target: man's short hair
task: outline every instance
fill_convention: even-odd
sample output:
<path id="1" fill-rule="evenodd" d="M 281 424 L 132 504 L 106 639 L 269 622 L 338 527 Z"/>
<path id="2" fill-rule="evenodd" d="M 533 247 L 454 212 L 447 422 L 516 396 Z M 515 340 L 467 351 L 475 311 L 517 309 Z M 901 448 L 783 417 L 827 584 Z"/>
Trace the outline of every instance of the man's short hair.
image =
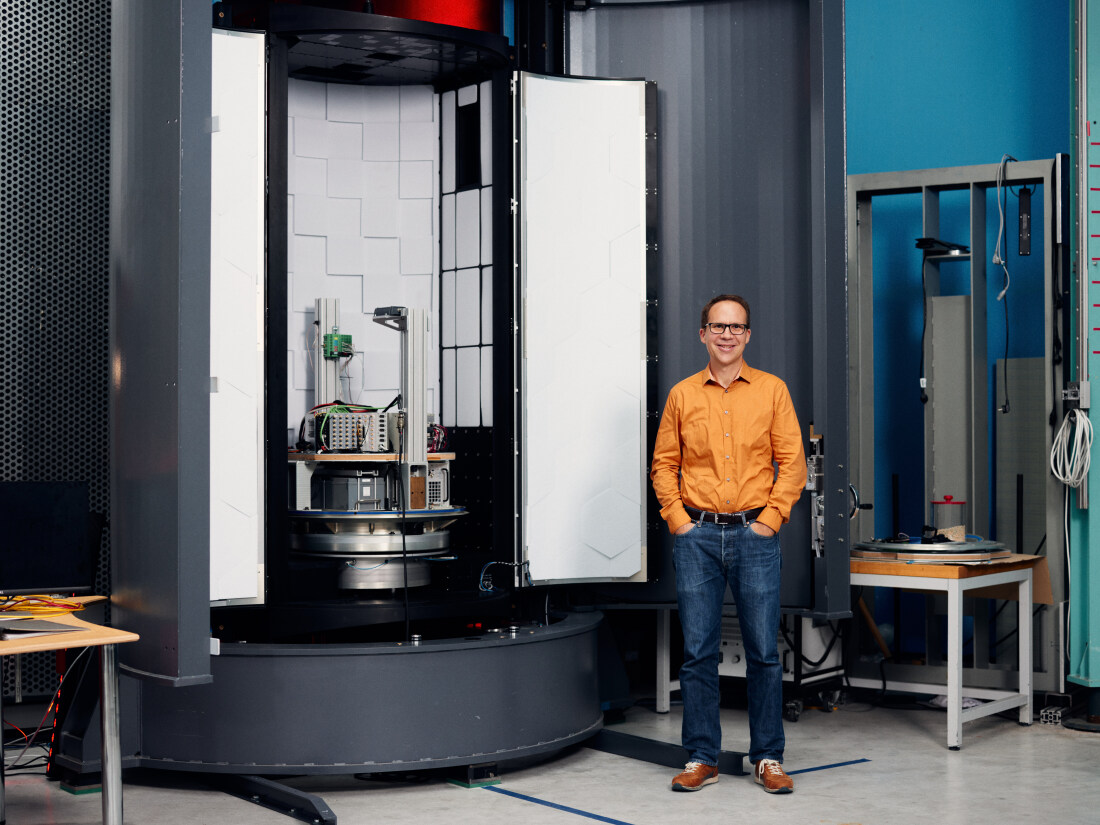
<path id="1" fill-rule="evenodd" d="M 710 310 L 715 304 L 726 301 L 731 301 L 741 305 L 744 308 L 746 317 L 746 326 L 751 328 L 751 317 L 749 305 L 745 298 L 738 295 L 730 294 L 722 294 L 711 299 L 702 309 L 700 329 L 705 329 L 708 322 Z"/>

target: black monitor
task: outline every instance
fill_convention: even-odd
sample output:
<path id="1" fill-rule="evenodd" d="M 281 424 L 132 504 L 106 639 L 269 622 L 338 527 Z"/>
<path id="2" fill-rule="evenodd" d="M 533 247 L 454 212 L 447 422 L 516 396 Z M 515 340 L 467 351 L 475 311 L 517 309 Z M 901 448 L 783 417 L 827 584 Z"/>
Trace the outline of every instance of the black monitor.
<path id="1" fill-rule="evenodd" d="M 0 595 L 90 593 L 94 587 L 100 536 L 103 525 L 102 517 L 89 511 L 89 488 L 87 482 L 0 482 Z"/>

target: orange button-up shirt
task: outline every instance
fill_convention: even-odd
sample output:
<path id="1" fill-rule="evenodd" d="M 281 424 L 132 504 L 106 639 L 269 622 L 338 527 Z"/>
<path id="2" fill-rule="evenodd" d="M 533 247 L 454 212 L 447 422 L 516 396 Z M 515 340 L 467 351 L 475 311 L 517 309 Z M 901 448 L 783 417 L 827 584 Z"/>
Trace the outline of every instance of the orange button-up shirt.
<path id="1" fill-rule="evenodd" d="M 756 520 L 777 531 L 786 521 L 806 482 L 807 470 L 800 428 L 787 387 L 778 377 L 743 364 L 739 378 L 726 389 L 712 378 L 709 367 L 675 385 L 669 393 L 655 443 L 651 472 L 653 487 L 661 506 L 661 514 L 672 533 L 692 520 L 684 506 L 714 512 L 738 512 L 763 506 L 764 510 Z"/>

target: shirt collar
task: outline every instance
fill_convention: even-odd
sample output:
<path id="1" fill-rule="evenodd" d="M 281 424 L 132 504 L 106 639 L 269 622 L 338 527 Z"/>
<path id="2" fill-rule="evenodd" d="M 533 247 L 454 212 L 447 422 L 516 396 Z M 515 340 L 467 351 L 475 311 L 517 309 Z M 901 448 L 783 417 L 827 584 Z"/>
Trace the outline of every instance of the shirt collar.
<path id="1" fill-rule="evenodd" d="M 742 368 L 737 380 L 743 380 L 751 384 L 753 379 L 754 371 L 747 363 L 743 361 Z M 708 364 L 700 374 L 701 382 L 704 385 L 709 382 L 721 385 L 713 376 L 711 372 Z"/>

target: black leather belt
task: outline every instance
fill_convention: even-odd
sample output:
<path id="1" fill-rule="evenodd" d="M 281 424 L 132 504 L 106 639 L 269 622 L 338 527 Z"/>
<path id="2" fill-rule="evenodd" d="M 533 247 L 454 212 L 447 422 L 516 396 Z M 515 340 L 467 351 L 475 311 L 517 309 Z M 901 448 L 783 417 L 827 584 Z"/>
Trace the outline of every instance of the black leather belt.
<path id="1" fill-rule="evenodd" d="M 724 525 L 735 524 L 746 525 L 753 521 L 764 511 L 763 507 L 732 513 L 718 513 L 699 510 L 695 508 L 685 506 L 686 511 L 693 521 L 707 522 Z"/>

